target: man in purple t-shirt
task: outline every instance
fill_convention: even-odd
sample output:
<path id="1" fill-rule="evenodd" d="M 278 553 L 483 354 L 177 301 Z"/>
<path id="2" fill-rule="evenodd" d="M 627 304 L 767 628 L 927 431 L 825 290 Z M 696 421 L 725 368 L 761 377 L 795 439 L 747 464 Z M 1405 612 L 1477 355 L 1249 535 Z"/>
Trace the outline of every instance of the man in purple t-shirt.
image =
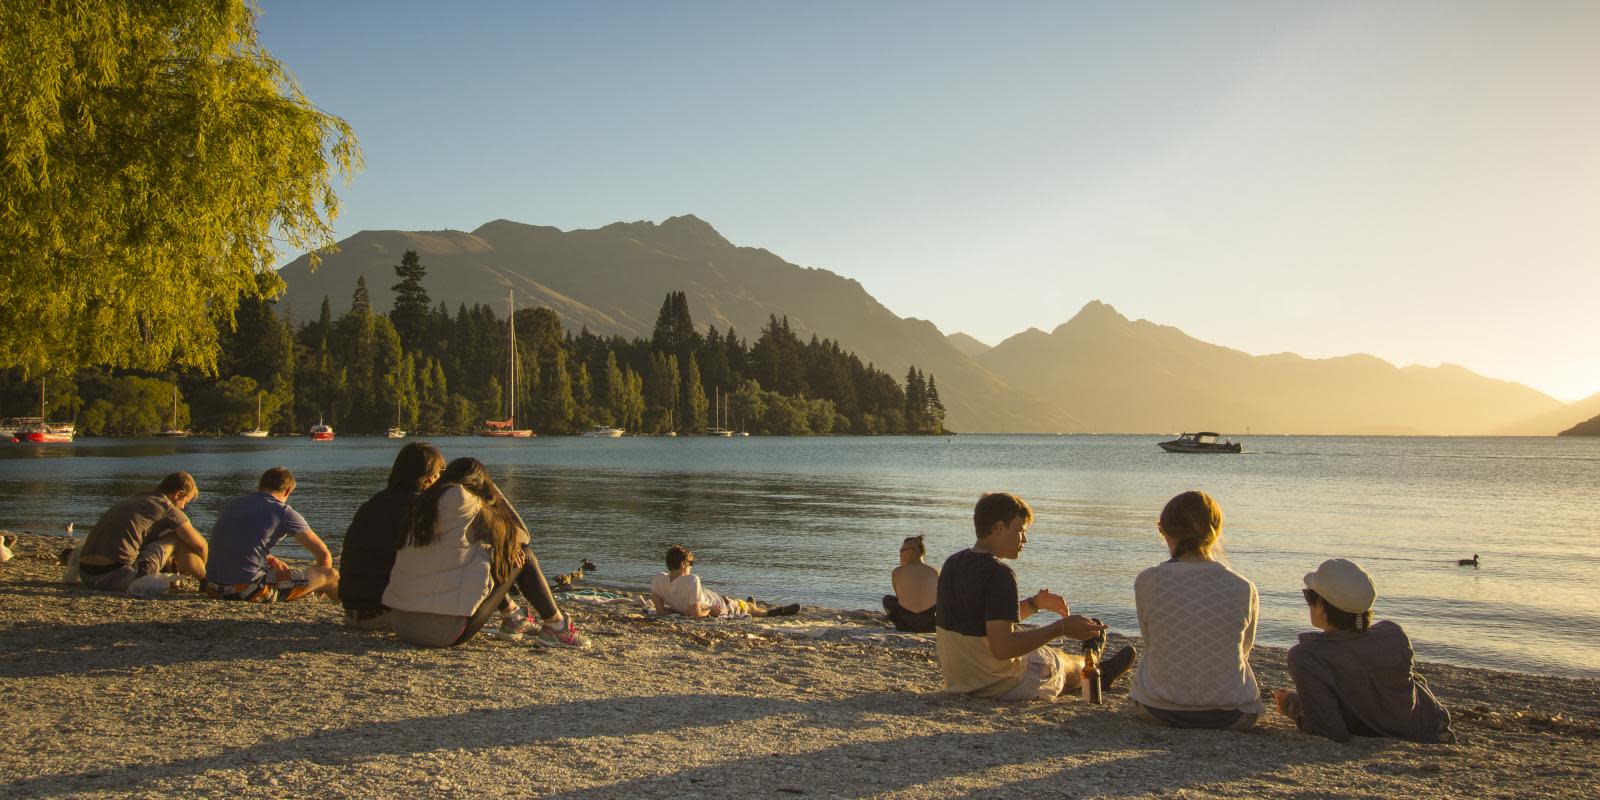
<path id="1" fill-rule="evenodd" d="M 295 486 L 294 475 L 284 467 L 273 467 L 262 474 L 257 492 L 231 500 L 219 517 L 213 532 L 203 591 L 212 597 L 253 602 L 293 601 L 317 591 L 336 599 L 339 575 L 333 565 L 331 553 L 299 513 L 286 503 Z M 292 570 L 269 551 L 288 535 L 314 556 L 315 566 Z"/>

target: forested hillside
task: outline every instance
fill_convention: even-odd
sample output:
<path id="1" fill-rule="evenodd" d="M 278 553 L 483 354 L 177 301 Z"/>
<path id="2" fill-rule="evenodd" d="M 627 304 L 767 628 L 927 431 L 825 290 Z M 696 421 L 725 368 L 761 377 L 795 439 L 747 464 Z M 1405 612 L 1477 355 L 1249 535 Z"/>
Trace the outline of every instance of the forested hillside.
<path id="1" fill-rule="evenodd" d="M 270 303 L 242 298 L 233 330 L 221 330 L 222 352 L 216 376 L 93 369 L 45 379 L 47 417 L 76 420 L 86 435 L 144 435 L 166 427 L 191 427 L 198 432 L 230 433 L 254 427 L 259 399 L 263 425 L 277 433 L 301 432 L 321 420 L 348 434 L 380 433 L 393 424 L 422 435 L 464 434 L 479 430 L 484 420 L 506 418 L 511 361 L 507 320 L 489 305 L 432 305 L 425 283 L 426 267 L 412 250 L 395 266 L 394 305 L 386 312 L 374 308 L 365 280 L 358 281 L 347 310 L 335 317 L 331 298 L 324 298 L 316 320 L 301 322 L 276 314 Z M 644 433 L 698 433 L 717 426 L 720 406 L 726 426 L 761 434 L 942 433 L 944 410 L 935 379 L 912 366 L 904 385 L 827 339 L 800 340 L 783 317 L 771 317 L 751 344 L 730 327 L 696 330 L 683 291 L 665 297 L 651 338 L 600 337 L 585 330 L 569 333 L 551 308 L 519 308 L 514 313 L 517 348 L 516 419 L 541 434 L 569 434 L 602 424 Z M 0 392 L 6 415 L 37 414 L 39 383 L 12 372 Z M 174 384 L 180 390 L 176 421 L 171 407 Z"/>

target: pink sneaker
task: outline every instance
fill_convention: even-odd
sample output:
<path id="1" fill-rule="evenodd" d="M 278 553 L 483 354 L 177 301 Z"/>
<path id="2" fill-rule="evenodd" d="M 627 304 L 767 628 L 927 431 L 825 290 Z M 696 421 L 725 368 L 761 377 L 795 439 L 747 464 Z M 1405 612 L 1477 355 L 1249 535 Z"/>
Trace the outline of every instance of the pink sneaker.
<path id="1" fill-rule="evenodd" d="M 538 623 L 530 611 L 525 610 L 517 616 L 503 618 L 498 629 L 488 634 L 491 638 L 508 641 L 517 641 L 522 639 L 524 635 L 534 633 L 538 627 Z"/>
<path id="2" fill-rule="evenodd" d="M 588 649 L 591 645 L 590 639 L 578 632 L 569 615 L 563 617 L 563 624 L 559 626 L 543 625 L 540 629 L 536 642 L 541 646 L 580 649 Z"/>

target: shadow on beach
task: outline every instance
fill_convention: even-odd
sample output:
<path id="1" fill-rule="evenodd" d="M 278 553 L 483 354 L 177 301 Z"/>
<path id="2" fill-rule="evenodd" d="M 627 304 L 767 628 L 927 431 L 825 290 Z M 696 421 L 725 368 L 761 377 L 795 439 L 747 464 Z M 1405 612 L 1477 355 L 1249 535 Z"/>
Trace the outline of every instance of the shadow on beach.
<path id="1" fill-rule="evenodd" d="M 817 701 L 722 695 L 651 695 L 540 704 L 357 724 L 162 763 L 107 767 L 66 774 L 42 775 L 6 784 L 8 795 L 21 796 L 133 791 L 154 780 L 185 782 L 216 770 L 235 770 L 303 761 L 338 770 L 361 767 L 369 760 L 391 755 L 425 767 L 439 754 L 545 744 L 559 747 L 622 746 L 631 738 L 683 729 L 692 736 L 708 728 L 759 723 L 783 727 L 787 737 L 761 736 L 751 755 L 706 766 L 679 768 L 664 762 L 660 773 L 544 795 L 557 798 L 665 796 L 692 790 L 715 796 L 775 796 L 813 794 L 821 779 L 830 795 L 868 796 L 914 788 L 938 794 L 961 795 L 963 778 L 981 779 L 985 794 L 997 791 L 1027 796 L 1092 794 L 1101 780 L 1114 773 L 1125 788 L 1127 776 L 1147 769 L 1150 789 L 1172 789 L 1263 775 L 1283 765 L 1308 763 L 1305 752 L 1290 752 L 1268 735 L 1240 735 L 1223 732 L 1142 730 L 1136 722 L 1111 714 L 1066 721 L 1034 718 L 1008 730 L 916 734 L 904 728 L 890 738 L 811 748 L 808 743 L 844 739 L 851 730 L 882 723 L 885 716 L 902 716 L 909 725 L 917 715 L 970 712 L 963 700 L 901 692 L 875 692 Z M 1172 771 L 1194 757 L 1194 738 L 1247 747 L 1250 758 L 1209 764 L 1189 781 L 1172 781 Z M 1319 760 L 1329 762 L 1363 758 L 1363 748 L 1327 751 Z M 515 769 L 505 791 L 520 794 L 525 775 Z M 706 746 L 726 752 L 734 742 L 722 737 Z M 1136 726 L 1138 744 L 1128 745 L 1126 726 Z M 1118 744 L 1104 740 L 1113 727 L 1121 728 Z M 838 788 L 840 777 L 848 778 L 849 789 Z"/>

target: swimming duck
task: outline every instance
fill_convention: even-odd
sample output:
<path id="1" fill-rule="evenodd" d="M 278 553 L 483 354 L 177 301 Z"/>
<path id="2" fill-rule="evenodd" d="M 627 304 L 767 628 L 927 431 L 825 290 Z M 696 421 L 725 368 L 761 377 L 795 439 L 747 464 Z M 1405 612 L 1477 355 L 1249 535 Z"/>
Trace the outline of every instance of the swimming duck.
<path id="1" fill-rule="evenodd" d="M 1458 559 L 1458 566 L 1472 566 L 1476 567 L 1479 566 L 1479 556 L 1475 553 L 1471 559 Z"/>
<path id="2" fill-rule="evenodd" d="M 575 583 L 583 578 L 586 571 L 591 572 L 598 571 L 597 566 L 585 558 L 581 560 L 580 567 L 575 571 L 556 576 L 554 584 L 555 591 L 570 591 Z"/>

